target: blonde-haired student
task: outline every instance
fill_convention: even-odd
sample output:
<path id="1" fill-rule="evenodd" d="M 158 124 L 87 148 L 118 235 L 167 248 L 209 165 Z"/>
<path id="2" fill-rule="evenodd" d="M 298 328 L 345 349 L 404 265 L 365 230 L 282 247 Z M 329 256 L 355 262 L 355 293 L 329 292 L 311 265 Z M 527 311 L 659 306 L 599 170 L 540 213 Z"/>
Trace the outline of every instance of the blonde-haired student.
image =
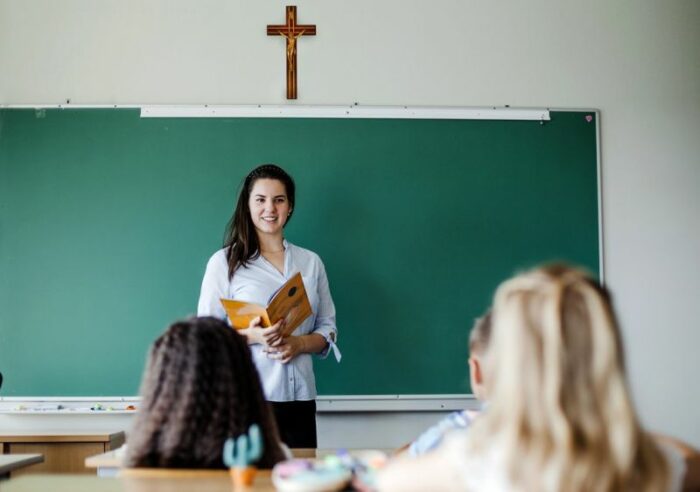
<path id="1" fill-rule="evenodd" d="M 586 273 L 563 265 L 553 265 L 532 270 L 504 282 L 496 292 L 493 308 L 493 331 L 485 368 L 490 406 L 468 431 L 451 437 L 437 450 L 422 457 L 397 459 L 384 470 L 378 481 L 380 490 L 464 490 L 485 492 L 534 491 L 550 492 L 617 491 L 662 492 L 693 488 L 697 470 L 692 468 L 696 453 L 688 448 L 685 461 L 678 447 L 655 438 L 642 428 L 632 402 L 625 373 L 621 337 L 608 292 Z"/>
<path id="2" fill-rule="evenodd" d="M 469 368 L 470 382 L 473 394 L 479 401 L 484 402 L 486 398 L 486 385 L 484 384 L 483 361 L 489 342 L 491 331 L 491 310 L 476 320 L 469 336 Z M 454 431 L 467 429 L 481 411 L 465 409 L 465 410 L 453 412 L 433 426 L 426 430 L 406 447 L 407 453 L 411 456 L 420 456 L 437 448 L 441 443 L 446 435 Z"/>

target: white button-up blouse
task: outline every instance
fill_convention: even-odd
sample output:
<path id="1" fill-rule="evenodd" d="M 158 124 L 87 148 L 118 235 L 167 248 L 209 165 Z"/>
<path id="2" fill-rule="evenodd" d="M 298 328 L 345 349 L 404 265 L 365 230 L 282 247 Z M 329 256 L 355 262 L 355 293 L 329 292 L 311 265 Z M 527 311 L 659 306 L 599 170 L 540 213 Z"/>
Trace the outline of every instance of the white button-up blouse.
<path id="1" fill-rule="evenodd" d="M 337 331 L 334 306 L 324 266 L 318 255 L 313 252 L 284 241 L 285 252 L 284 263 L 284 273 L 280 273 L 273 265 L 262 256 L 248 262 L 247 266 L 237 268 L 232 280 L 228 280 L 228 265 L 224 249 L 217 251 L 209 260 L 203 280 L 198 306 L 198 316 L 211 316 L 227 320 L 226 313 L 219 299 L 226 298 L 255 303 L 266 306 L 278 289 L 297 272 L 301 273 L 313 312 L 292 334 L 299 335 L 314 333 L 322 335 L 328 343 L 328 348 L 319 355 L 324 359 L 331 348 L 339 362 L 340 354 L 336 345 Z M 253 359 L 260 375 L 266 398 L 271 401 L 313 400 L 317 395 L 311 354 L 300 354 L 286 364 L 268 358 L 260 344 L 250 345 Z"/>

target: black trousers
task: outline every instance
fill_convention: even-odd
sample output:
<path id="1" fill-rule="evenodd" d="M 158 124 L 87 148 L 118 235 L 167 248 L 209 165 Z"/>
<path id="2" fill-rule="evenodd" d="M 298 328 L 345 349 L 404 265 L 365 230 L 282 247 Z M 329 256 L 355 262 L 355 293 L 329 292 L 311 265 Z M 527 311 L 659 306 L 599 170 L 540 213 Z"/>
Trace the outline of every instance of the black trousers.
<path id="1" fill-rule="evenodd" d="M 315 416 L 316 410 L 316 403 L 314 399 L 309 401 L 270 402 L 275 416 L 281 439 L 289 448 L 317 448 L 317 437 Z"/>

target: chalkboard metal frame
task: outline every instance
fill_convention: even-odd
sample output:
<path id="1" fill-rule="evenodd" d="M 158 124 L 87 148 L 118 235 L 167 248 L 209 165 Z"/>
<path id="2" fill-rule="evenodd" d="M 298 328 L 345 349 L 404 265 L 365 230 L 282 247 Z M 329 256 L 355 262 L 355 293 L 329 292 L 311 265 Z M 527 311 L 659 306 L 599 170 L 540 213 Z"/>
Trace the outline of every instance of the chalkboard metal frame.
<path id="1" fill-rule="evenodd" d="M 235 117 L 314 118 L 397 118 L 514 120 L 534 120 L 545 121 L 549 120 L 549 109 L 481 108 L 453 108 L 375 107 L 353 105 L 349 106 L 160 106 L 124 105 L 66 105 L 0 105 L 0 108 L 21 108 L 44 109 L 54 108 L 71 109 L 98 109 L 103 108 L 126 109 L 141 109 L 141 117 L 199 117 Z M 552 109 L 552 111 L 578 112 L 595 114 L 598 218 L 599 264 L 598 274 L 601 281 L 605 282 L 605 260 L 602 191 L 602 170 L 600 142 L 600 114 L 598 110 L 578 108 L 574 109 Z M 344 411 L 359 411 L 363 409 L 382 410 L 396 410 L 396 401 L 414 401 L 416 397 L 437 402 L 444 401 L 444 396 L 462 398 L 464 395 L 354 395 L 347 398 L 354 403 L 344 407 Z M 340 401 L 336 395 L 320 395 L 318 399 Z M 382 401 L 390 402 L 382 408 Z M 421 410 L 412 404 L 414 410 Z M 368 404 L 362 405 L 363 399 Z M 428 403 L 432 409 L 435 405 Z M 324 411 L 334 411 L 329 408 Z"/>

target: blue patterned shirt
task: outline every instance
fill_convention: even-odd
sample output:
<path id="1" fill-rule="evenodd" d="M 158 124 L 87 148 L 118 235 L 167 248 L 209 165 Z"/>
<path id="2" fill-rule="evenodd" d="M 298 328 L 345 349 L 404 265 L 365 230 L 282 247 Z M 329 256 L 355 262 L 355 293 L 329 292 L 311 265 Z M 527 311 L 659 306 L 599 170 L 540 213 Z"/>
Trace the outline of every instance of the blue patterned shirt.
<path id="1" fill-rule="evenodd" d="M 425 431 L 415 440 L 411 443 L 408 449 L 408 453 L 412 456 L 419 456 L 437 448 L 447 433 L 460 429 L 465 429 L 469 427 L 478 413 L 470 410 L 464 410 L 451 413 L 436 424 Z"/>

